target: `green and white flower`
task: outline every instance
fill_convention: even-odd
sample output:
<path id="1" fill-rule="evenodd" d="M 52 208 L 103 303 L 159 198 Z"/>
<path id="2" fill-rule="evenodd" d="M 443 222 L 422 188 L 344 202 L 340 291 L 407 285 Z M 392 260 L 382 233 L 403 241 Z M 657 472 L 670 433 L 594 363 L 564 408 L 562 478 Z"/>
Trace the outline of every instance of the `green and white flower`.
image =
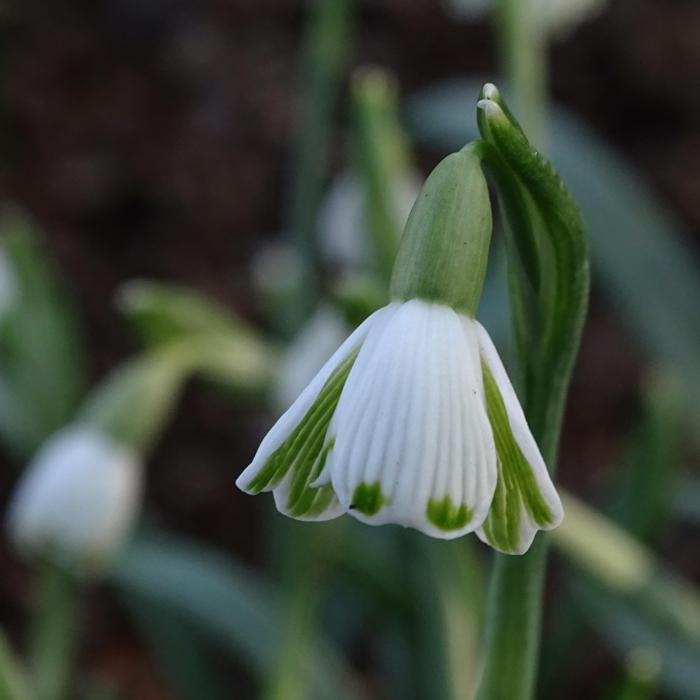
<path id="1" fill-rule="evenodd" d="M 522 553 L 528 549 L 537 530 L 554 528 L 563 518 L 561 503 L 500 358 L 485 329 L 474 319 L 484 277 L 491 231 L 491 214 L 486 184 L 475 149 L 469 147 L 445 159 L 430 176 L 410 216 L 394 268 L 391 303 L 372 314 L 346 340 L 264 438 L 252 462 L 236 482 L 247 493 L 273 492 L 278 511 L 301 520 L 326 520 L 345 513 L 372 525 L 395 523 L 420 530 L 429 536 L 450 539 L 475 531 L 480 538 L 502 552 Z"/>

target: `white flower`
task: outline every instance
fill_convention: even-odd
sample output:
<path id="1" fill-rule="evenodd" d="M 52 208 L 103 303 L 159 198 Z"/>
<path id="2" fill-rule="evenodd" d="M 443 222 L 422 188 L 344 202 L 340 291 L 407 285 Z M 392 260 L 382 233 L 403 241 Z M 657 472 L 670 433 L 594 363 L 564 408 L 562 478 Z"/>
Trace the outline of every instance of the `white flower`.
<path id="1" fill-rule="evenodd" d="M 138 513 L 142 489 L 142 472 L 140 460 L 137 455 L 94 429 L 86 426 L 65 428 L 49 440 L 28 467 L 16 490 L 9 507 L 8 524 L 10 535 L 19 551 L 28 556 L 49 556 L 61 563 L 82 570 L 93 570 L 107 563 L 122 547 Z"/>
<path id="2" fill-rule="evenodd" d="M 562 519 L 562 506 L 501 361 L 486 331 L 476 320 L 444 304 L 412 299 L 394 302 L 374 313 L 347 339 L 265 437 L 249 467 L 239 477 L 236 485 L 251 494 L 272 490 L 279 512 L 304 520 L 324 520 L 347 513 L 371 525 L 395 523 L 417 529 L 431 536 L 450 539 L 475 530 L 480 538 L 503 552 L 522 553 L 528 549 L 537 530 L 554 528 Z"/>

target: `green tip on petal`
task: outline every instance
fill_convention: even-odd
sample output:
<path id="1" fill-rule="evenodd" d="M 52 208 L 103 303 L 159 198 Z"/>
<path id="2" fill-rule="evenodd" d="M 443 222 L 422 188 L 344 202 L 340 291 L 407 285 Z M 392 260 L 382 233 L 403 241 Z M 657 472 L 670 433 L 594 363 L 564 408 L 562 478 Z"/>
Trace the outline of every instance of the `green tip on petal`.
<path id="1" fill-rule="evenodd" d="M 428 504 L 427 511 L 428 520 L 435 526 L 444 531 L 453 531 L 464 527 L 470 522 L 473 516 L 473 512 L 464 504 L 457 505 L 453 503 L 450 497 L 448 496 L 442 499 L 431 499 Z"/>
<path id="2" fill-rule="evenodd" d="M 349 507 L 352 510 L 356 510 L 368 516 L 372 516 L 379 512 L 381 508 L 389 503 L 388 499 L 383 495 L 380 482 L 378 481 L 369 484 L 363 482 L 358 485 L 354 491 L 351 503 Z"/>

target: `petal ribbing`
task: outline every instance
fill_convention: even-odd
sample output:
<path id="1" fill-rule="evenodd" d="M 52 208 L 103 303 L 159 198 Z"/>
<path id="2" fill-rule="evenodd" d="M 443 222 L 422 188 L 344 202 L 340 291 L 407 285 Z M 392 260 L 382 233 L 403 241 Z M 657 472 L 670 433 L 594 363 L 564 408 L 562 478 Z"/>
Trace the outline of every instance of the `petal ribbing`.
<path id="1" fill-rule="evenodd" d="M 327 465 L 337 497 L 353 516 L 370 524 L 395 523 L 413 527 L 435 537 L 454 538 L 476 529 L 486 516 L 496 482 L 496 455 L 483 402 L 476 332 L 464 332 L 464 317 L 446 306 L 412 300 L 398 306 L 397 311 L 386 323 L 372 328 L 349 376 L 328 433 L 336 443 Z"/>

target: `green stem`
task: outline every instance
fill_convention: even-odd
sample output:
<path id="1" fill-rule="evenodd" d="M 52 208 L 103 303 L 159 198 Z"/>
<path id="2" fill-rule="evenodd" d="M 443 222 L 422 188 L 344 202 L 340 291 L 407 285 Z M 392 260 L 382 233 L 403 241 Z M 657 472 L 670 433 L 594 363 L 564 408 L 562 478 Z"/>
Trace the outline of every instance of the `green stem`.
<path id="1" fill-rule="evenodd" d="M 282 572 L 282 604 L 279 631 L 278 654 L 261 696 L 263 700 L 304 700 L 310 696 L 312 682 L 312 666 L 316 651 L 316 629 L 318 622 L 322 586 L 320 581 L 319 560 L 319 550 L 329 532 L 319 530 L 297 522 L 285 522 L 283 535 L 284 551 L 280 552 Z"/>
<path id="2" fill-rule="evenodd" d="M 323 190 L 329 156 L 333 115 L 348 58 L 351 34 L 349 30 L 352 5 L 351 0 L 316 0 L 311 15 L 304 72 L 306 91 L 297 147 L 294 180 L 291 192 L 289 222 L 293 242 L 301 256 L 305 270 L 300 277 L 295 302 L 300 322 L 307 316 L 313 306 L 317 291 L 318 253 L 316 235 L 316 217 Z"/>
<path id="3" fill-rule="evenodd" d="M 546 129 L 546 107 L 548 95 L 548 72 L 546 46 L 546 35 L 529 3 L 522 0 L 498 0 L 496 7 L 496 28 L 504 75 L 508 86 L 513 94 L 512 100 L 516 111 L 521 117 L 523 126 L 531 142 L 541 145 Z"/>
<path id="4" fill-rule="evenodd" d="M 77 645 L 76 625 L 77 587 L 75 579 L 67 572 L 48 563 L 40 573 L 36 583 L 37 587 L 33 620 L 30 632 L 30 667 L 37 700 L 63 700 L 69 696 Z"/>
<path id="5" fill-rule="evenodd" d="M 352 93 L 353 97 L 357 170 L 363 182 L 367 199 L 367 221 L 377 270 L 385 283 L 389 285 L 404 221 L 397 220 L 396 196 L 410 179 L 410 157 L 406 140 L 398 120 L 397 89 L 389 75 L 377 68 L 359 70 L 354 76 Z"/>

